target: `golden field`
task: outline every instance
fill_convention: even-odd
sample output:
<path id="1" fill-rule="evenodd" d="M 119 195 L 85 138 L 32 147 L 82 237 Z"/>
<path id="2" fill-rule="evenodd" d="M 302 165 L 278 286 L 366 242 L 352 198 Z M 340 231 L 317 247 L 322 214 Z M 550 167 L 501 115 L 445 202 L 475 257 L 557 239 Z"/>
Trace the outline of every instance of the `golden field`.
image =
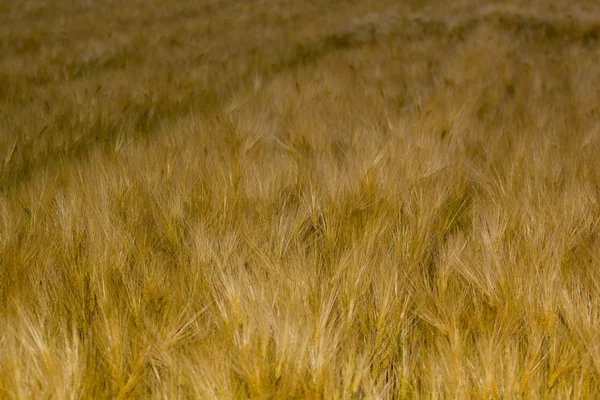
<path id="1" fill-rule="evenodd" d="M 364 1 L 320 0 L 310 1 L 8 0 L 0 3 L 0 399 L 75 399 L 150 398 L 173 399 L 594 399 L 600 397 L 600 11 L 593 1 Z"/>

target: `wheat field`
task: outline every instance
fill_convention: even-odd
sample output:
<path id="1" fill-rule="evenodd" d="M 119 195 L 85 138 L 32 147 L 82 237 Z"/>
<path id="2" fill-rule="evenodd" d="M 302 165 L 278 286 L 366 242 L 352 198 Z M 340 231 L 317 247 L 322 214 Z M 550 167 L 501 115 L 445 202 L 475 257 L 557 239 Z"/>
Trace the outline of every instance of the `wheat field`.
<path id="1" fill-rule="evenodd" d="M 600 28 L 600 7 L 593 1 L 378 1 L 92 0 L 9 0 L 0 2 L 0 398 L 13 399 L 600 399 Z"/>

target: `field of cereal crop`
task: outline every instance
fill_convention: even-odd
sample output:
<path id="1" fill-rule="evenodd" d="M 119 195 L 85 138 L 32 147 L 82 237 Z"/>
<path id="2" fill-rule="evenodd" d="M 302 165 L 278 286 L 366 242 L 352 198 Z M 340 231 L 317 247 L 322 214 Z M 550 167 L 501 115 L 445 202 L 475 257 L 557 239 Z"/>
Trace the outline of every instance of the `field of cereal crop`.
<path id="1" fill-rule="evenodd" d="M 0 399 L 156 398 L 161 399 L 479 399 L 600 398 L 600 8 L 595 1 L 368 1 L 101 0 L 7 0 L 0 3 Z"/>

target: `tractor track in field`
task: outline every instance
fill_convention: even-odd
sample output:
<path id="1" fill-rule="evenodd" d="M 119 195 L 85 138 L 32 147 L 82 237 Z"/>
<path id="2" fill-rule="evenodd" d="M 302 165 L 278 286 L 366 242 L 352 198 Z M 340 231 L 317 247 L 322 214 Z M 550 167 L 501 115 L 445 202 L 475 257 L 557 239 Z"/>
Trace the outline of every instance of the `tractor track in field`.
<path id="1" fill-rule="evenodd" d="M 287 70 L 315 64 L 323 57 L 355 48 L 396 40 L 402 42 L 422 40 L 426 38 L 438 37 L 448 44 L 454 44 L 463 42 L 486 26 L 496 33 L 511 35 L 521 41 L 529 42 L 542 41 L 553 44 L 597 47 L 600 40 L 600 18 L 590 17 L 583 18 L 544 16 L 492 7 L 442 18 L 431 17 L 421 13 L 415 13 L 407 16 L 390 9 L 385 15 L 374 13 L 355 20 L 346 28 L 337 32 L 328 34 L 316 39 L 294 44 L 296 51 L 290 56 L 276 62 L 260 65 L 228 80 L 227 93 L 233 92 L 255 74 L 273 76 Z M 33 172 L 58 159 L 64 160 L 79 157 L 92 147 L 95 142 L 91 137 L 78 143 L 68 150 L 49 151 L 40 158 L 23 165 L 4 166 L 0 171 L 0 193 L 10 187 L 19 186 L 31 176 Z M 109 144 L 116 139 L 119 130 L 115 128 L 115 134 L 104 138 L 104 142 Z M 169 118 L 175 118 L 187 112 L 188 107 L 178 107 L 182 110 Z M 151 136 L 156 129 L 147 128 L 146 136 Z M 259 48 L 250 51 L 260 52 Z"/>

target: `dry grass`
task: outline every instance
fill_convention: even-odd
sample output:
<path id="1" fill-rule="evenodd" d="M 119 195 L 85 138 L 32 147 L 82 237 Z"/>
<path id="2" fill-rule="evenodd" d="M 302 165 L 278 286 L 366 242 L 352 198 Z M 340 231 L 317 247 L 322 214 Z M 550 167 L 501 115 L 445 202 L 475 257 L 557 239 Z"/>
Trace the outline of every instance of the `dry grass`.
<path id="1" fill-rule="evenodd" d="M 460 2 L 444 7 L 442 1 L 381 2 L 315 1 L 181 1 L 11 0 L 0 4 L 0 398 L 452 398 L 600 398 L 600 69 L 600 10 L 591 2 Z"/>

